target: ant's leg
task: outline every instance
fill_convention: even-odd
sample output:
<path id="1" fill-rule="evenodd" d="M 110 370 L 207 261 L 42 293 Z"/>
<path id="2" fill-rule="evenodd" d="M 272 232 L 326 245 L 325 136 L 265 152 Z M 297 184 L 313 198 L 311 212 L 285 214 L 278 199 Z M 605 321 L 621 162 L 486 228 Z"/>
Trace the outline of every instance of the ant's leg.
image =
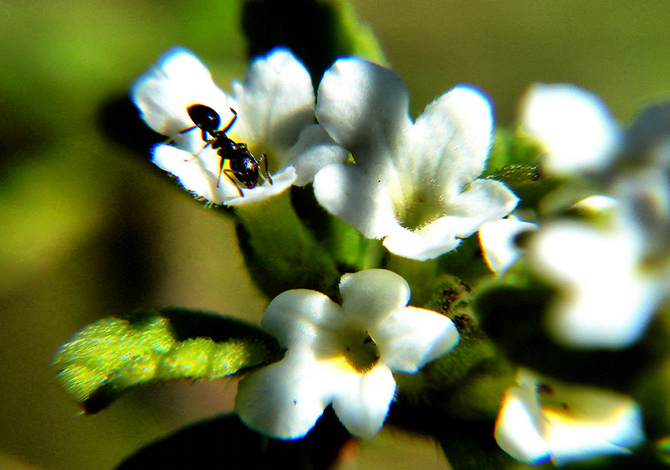
<path id="1" fill-rule="evenodd" d="M 191 131 L 197 128 L 199 126 L 194 126 L 196 125 L 189 127 L 182 130 L 177 133 L 179 134 L 183 134 Z M 206 136 L 206 134 L 203 134 L 204 135 Z M 205 140 L 207 139 L 202 139 Z M 204 133 L 204 131 L 202 132 Z"/>
<path id="2" fill-rule="evenodd" d="M 191 131 L 197 128 L 197 126 L 193 126 L 186 128 L 178 132 L 178 134 L 183 134 Z M 165 143 L 166 144 L 170 144 L 173 140 L 174 142 L 174 137 L 170 137 Z M 203 130 L 203 140 L 207 141 L 206 136 L 206 135 Z"/>
<path id="3" fill-rule="evenodd" d="M 217 131 L 223 134 L 226 134 L 233 126 L 236 121 L 238 116 L 236 111 L 232 108 L 229 108 L 233 115 L 233 116 L 227 125 L 221 131 Z"/>
<path id="4" fill-rule="evenodd" d="M 217 183 L 216 187 L 218 188 L 220 184 L 220 181 L 222 173 L 224 173 L 225 158 L 224 160 L 224 158 L 220 156 L 219 171 L 218 175 L 217 176 Z"/>
<path id="5" fill-rule="evenodd" d="M 198 153 L 194 155 L 190 158 L 186 159 L 183 160 L 186 162 L 191 161 L 196 158 L 200 156 L 200 155 L 205 149 L 211 145 L 211 143 L 212 142 L 208 141 L 207 142 Z"/>
<path id="6" fill-rule="evenodd" d="M 234 175 L 234 173 L 232 170 L 226 169 L 227 170 L 223 170 L 223 172 L 227 178 L 231 181 L 238 191 L 240 197 L 244 197 L 244 195 L 241 189 L 238 184 L 234 178 L 235 177 L 230 174 Z M 218 183 L 217 186 L 218 188 Z"/>
<path id="7" fill-rule="evenodd" d="M 268 157 L 267 154 L 263 153 L 264 154 L 261 154 L 257 162 L 259 166 L 262 162 L 264 167 L 264 172 L 259 173 L 263 179 L 267 181 L 271 184 L 273 184 L 272 178 L 267 166 Z"/>

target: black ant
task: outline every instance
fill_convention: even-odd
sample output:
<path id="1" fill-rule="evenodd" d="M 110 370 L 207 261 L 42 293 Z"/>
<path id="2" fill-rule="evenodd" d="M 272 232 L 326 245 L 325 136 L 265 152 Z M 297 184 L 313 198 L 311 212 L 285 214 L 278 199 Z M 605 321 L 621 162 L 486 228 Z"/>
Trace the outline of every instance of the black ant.
<path id="1" fill-rule="evenodd" d="M 200 128 L 203 140 L 206 144 L 201 151 L 209 146 L 216 151 L 220 158 L 220 167 L 217 182 L 217 188 L 220 182 L 221 174 L 225 174 L 238 190 L 240 197 L 244 197 L 238 182 L 249 190 L 259 185 L 259 177 L 272 184 L 272 178 L 267 168 L 267 154 L 262 154 L 257 160 L 249 150 L 246 143 L 236 143 L 225 134 L 233 127 L 237 119 L 237 112 L 230 107 L 233 117 L 223 129 L 219 130 L 221 122 L 220 116 L 213 108 L 200 104 L 193 104 L 186 109 L 195 126 L 187 128 L 178 133 L 182 134 Z M 224 169 L 226 160 L 230 162 L 230 169 Z M 261 163 L 264 163 L 264 170 L 260 171 Z"/>

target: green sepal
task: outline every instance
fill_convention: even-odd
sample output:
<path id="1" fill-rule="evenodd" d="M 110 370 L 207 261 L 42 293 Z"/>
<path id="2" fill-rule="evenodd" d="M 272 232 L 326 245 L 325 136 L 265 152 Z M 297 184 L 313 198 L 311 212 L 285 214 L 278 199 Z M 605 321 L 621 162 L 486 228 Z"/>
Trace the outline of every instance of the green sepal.
<path id="1" fill-rule="evenodd" d="M 538 166 L 540 159 L 540 154 L 541 150 L 538 144 L 532 140 L 506 128 L 495 128 L 493 144 L 487 163 L 486 175 L 490 175 L 499 171 L 506 166 L 515 166 L 519 165 Z"/>
<path id="2" fill-rule="evenodd" d="M 498 349 L 479 326 L 479 320 L 471 307 L 472 289 L 455 276 L 441 275 L 433 285 L 433 298 L 424 306 L 450 317 L 458 329 L 460 337 L 459 343 L 453 350 L 428 364 L 415 375 L 397 374 L 398 396 L 389 416 L 389 422 L 430 435 L 439 442 L 452 469 L 508 469 L 517 468 L 518 462 L 501 450 L 494 438 L 495 421 L 504 397 L 505 390 L 514 383 L 516 368 Z"/>
<path id="3" fill-rule="evenodd" d="M 514 383 L 516 367 L 510 363 L 483 331 L 470 305 L 471 289 L 461 281 L 453 276 L 443 275 L 434 286 L 434 297 L 426 307 L 450 317 L 459 331 L 460 339 L 459 343 L 455 348 L 424 367 L 416 375 L 396 374 L 399 391 L 397 401 L 400 409 L 396 414 L 402 417 L 402 408 L 407 408 L 406 414 L 411 416 L 420 413 L 427 413 L 445 419 L 481 420 L 493 422 L 496 418 L 506 389 Z M 434 421 L 433 417 L 425 422 Z"/>
<path id="4" fill-rule="evenodd" d="M 480 280 L 491 277 L 492 273 L 485 261 L 481 247 L 479 236 L 476 234 L 462 240 L 457 248 L 445 254 L 438 258 L 440 271 L 446 274 L 458 275 L 459 278 L 470 285 L 476 285 Z"/>
<path id="5" fill-rule="evenodd" d="M 555 179 L 542 174 L 536 166 L 524 164 L 520 165 L 513 165 L 507 166 L 490 175 L 489 178 L 504 182 L 520 199 L 517 209 L 536 209 L 543 197 L 552 191 L 559 185 L 559 181 Z"/>
<path id="6" fill-rule="evenodd" d="M 176 308 L 141 311 L 117 317 L 108 317 L 88 326 L 74 336 L 71 341 L 60 348 L 55 361 L 58 370 L 57 377 L 66 390 L 82 407 L 85 413 L 91 414 L 100 411 L 122 395 L 138 387 L 162 381 L 185 379 L 218 379 L 253 367 L 278 361 L 283 357 L 283 351 L 276 339 L 257 328 L 233 319 L 210 313 Z"/>

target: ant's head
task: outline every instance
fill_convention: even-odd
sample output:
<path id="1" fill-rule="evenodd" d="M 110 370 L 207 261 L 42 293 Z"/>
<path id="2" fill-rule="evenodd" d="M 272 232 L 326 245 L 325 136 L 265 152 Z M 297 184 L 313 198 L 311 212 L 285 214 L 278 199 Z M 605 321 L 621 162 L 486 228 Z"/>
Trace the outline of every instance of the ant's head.
<path id="1" fill-rule="evenodd" d="M 188 107 L 187 111 L 194 124 L 202 130 L 211 134 L 219 129 L 220 123 L 220 116 L 215 110 L 210 107 L 200 104 L 195 104 Z"/>

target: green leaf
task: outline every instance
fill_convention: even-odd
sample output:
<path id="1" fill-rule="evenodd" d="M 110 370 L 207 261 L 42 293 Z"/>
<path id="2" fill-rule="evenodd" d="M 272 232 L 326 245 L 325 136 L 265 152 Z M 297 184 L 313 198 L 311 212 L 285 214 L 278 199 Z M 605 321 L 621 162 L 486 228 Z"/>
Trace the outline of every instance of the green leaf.
<path id="1" fill-rule="evenodd" d="M 154 468 L 165 468 L 280 469 L 302 470 L 332 468 L 342 449 L 352 438 L 338 420 L 331 408 L 327 408 L 324 414 L 315 427 L 305 438 L 297 440 L 281 440 L 264 437 L 247 428 L 236 415 L 225 415 L 191 425 L 176 432 L 145 447 L 126 459 L 118 466 L 116 470 L 130 470 Z"/>
<path id="2" fill-rule="evenodd" d="M 259 329 L 219 315 L 176 308 L 141 311 L 118 317 L 105 318 L 83 329 L 59 350 L 55 363 L 58 370 L 57 378 L 67 391 L 82 407 L 85 413 L 96 413 L 132 389 L 157 382 L 182 379 L 216 379 L 231 375 L 249 368 L 278 361 L 283 355 L 283 351 L 276 340 Z"/>

